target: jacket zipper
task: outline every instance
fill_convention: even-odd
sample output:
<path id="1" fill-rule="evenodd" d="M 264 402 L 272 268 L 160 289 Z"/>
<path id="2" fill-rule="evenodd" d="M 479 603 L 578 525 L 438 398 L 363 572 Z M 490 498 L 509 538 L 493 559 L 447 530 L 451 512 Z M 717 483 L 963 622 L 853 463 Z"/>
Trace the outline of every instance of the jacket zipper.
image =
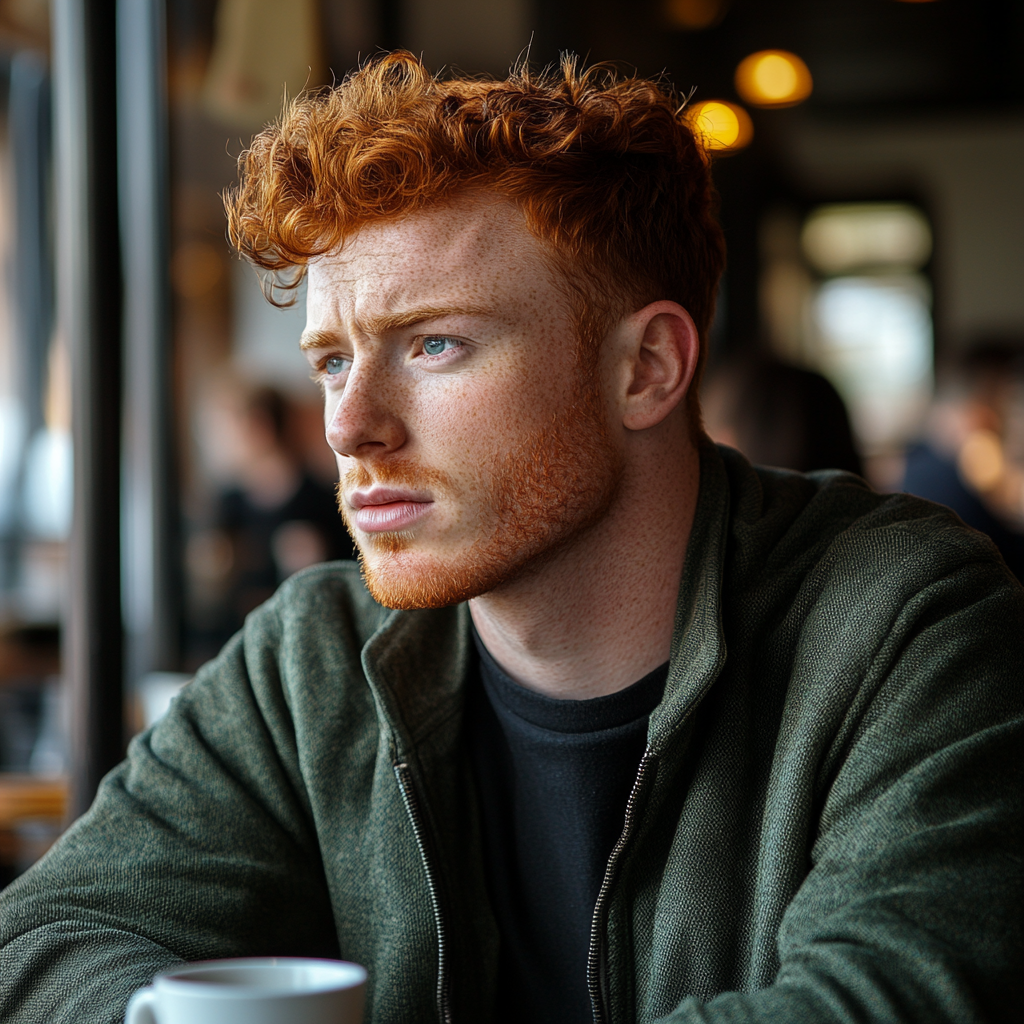
<path id="1" fill-rule="evenodd" d="M 608 1024 L 608 999 L 607 954 L 605 938 L 608 896 L 615 877 L 620 857 L 635 828 L 639 800 L 646 787 L 648 777 L 657 765 L 657 755 L 648 746 L 641 760 L 635 780 L 627 803 L 622 832 L 610 855 L 595 905 L 593 917 L 587 969 L 588 985 L 593 1012 L 594 1024 Z"/>
<path id="2" fill-rule="evenodd" d="M 438 971 L 436 997 L 438 1014 L 442 1024 L 452 1024 L 452 1019 L 449 993 L 448 954 L 444 921 L 438 887 L 433 867 L 428 852 L 424 823 L 408 763 L 395 761 L 393 768 L 414 833 L 415 839 L 425 871 L 430 899 L 437 929 L 438 953 Z"/>

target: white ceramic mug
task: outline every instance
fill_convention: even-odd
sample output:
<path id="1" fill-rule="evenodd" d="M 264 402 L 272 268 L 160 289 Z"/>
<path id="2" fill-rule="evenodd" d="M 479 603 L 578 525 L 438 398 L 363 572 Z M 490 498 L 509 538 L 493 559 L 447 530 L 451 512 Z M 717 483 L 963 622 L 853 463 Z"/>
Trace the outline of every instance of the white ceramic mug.
<path id="1" fill-rule="evenodd" d="M 124 1024 L 362 1024 L 367 971 L 359 965 L 342 961 L 296 958 L 244 958 L 185 964 L 157 975 L 150 986 L 135 992 L 128 1006 Z"/>

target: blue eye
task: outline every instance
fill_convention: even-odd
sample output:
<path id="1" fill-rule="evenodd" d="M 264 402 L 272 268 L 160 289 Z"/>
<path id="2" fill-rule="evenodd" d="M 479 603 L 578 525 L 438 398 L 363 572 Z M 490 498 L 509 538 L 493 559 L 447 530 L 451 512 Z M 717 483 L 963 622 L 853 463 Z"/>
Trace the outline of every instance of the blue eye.
<path id="1" fill-rule="evenodd" d="M 428 355 L 437 355 L 441 354 L 448 349 L 461 346 L 462 342 L 455 338 L 444 336 L 427 337 L 423 343 L 424 352 Z"/>
<path id="2" fill-rule="evenodd" d="M 330 357 L 325 361 L 324 368 L 327 375 L 335 375 L 339 374 L 345 370 L 349 361 L 339 357 Z"/>

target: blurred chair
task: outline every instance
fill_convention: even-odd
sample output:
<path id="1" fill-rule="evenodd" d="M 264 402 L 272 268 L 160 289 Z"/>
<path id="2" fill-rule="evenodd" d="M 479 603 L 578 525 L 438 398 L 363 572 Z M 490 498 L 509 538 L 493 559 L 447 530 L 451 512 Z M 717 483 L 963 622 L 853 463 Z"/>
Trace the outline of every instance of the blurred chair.
<path id="1" fill-rule="evenodd" d="M 835 388 L 821 374 L 778 361 L 768 356 L 756 355 L 737 359 L 712 371 L 702 392 L 702 403 L 707 431 L 713 439 L 737 448 L 753 463 L 787 468 L 804 472 L 823 469 L 839 469 L 862 475 L 862 464 L 856 449 L 845 405 Z"/>

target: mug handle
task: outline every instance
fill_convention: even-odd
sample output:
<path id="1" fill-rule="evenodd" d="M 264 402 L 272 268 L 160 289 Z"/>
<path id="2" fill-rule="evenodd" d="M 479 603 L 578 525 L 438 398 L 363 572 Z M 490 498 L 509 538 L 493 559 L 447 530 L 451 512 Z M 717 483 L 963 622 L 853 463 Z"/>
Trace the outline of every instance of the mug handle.
<path id="1" fill-rule="evenodd" d="M 154 987 L 150 986 L 136 991 L 129 1002 L 126 1012 L 125 1024 L 158 1024 L 154 1010 L 156 1003 L 156 993 Z"/>

